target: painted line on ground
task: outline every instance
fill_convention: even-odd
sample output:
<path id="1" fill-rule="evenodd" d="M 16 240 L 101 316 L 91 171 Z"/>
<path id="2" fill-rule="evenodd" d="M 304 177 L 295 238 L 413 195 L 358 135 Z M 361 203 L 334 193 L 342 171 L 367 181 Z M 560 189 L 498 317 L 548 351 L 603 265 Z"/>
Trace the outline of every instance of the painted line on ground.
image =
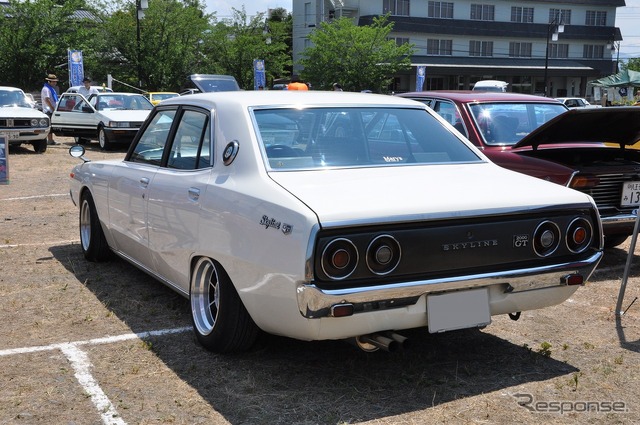
<path id="1" fill-rule="evenodd" d="M 0 249 L 5 248 L 14 248 L 32 246 L 40 246 L 44 245 L 55 246 L 62 244 L 76 243 L 80 243 L 80 242 L 79 238 L 75 240 L 70 240 L 51 242 L 28 243 L 26 244 L 6 244 L 0 245 Z"/>
<path id="2" fill-rule="evenodd" d="M 177 328 L 126 334 L 92 339 L 88 340 L 53 344 L 45 346 L 39 346 L 0 350 L 0 357 L 56 350 L 60 350 L 65 356 L 74 370 L 74 375 L 84 391 L 90 398 L 105 425 L 127 425 L 91 373 L 92 365 L 86 353 L 78 347 L 85 346 L 107 344 L 136 339 L 143 339 L 152 336 L 159 336 L 180 333 L 190 331 L 191 327 Z"/>
<path id="3" fill-rule="evenodd" d="M 102 418 L 102 422 L 106 425 L 126 425 L 126 423 L 120 416 L 113 404 L 101 388 L 90 372 L 91 364 L 86 353 L 73 344 L 63 344 L 61 350 L 71 364 L 76 378 L 87 395 L 89 395 L 92 402 Z"/>
<path id="4" fill-rule="evenodd" d="M 64 193 L 62 194 L 57 194 L 41 195 L 37 195 L 21 197 L 7 198 L 0 199 L 0 201 L 14 201 L 27 200 L 44 198 L 55 197 L 66 197 L 70 196 L 69 193 Z"/>

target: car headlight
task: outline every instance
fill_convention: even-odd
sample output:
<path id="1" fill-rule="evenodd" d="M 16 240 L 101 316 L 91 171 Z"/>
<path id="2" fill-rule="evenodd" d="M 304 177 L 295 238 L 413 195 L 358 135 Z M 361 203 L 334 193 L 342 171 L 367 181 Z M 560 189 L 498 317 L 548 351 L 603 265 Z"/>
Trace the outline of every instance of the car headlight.
<path id="1" fill-rule="evenodd" d="M 39 126 L 44 127 L 49 127 L 49 119 L 47 118 L 41 118 L 39 121 Z"/>
<path id="2" fill-rule="evenodd" d="M 130 123 L 128 122 L 123 122 L 111 121 L 109 122 L 108 123 L 108 127 L 121 128 L 126 128 L 130 127 Z"/>

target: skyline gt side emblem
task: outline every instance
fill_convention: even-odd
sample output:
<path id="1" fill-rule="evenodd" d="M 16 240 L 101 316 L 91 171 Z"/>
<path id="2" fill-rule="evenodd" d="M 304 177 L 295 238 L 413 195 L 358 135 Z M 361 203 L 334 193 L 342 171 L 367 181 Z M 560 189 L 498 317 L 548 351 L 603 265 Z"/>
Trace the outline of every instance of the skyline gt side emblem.
<path id="1" fill-rule="evenodd" d="M 273 218 L 268 217 L 267 215 L 263 215 L 259 224 L 267 229 L 272 228 L 279 230 L 281 230 L 283 234 L 288 235 L 292 232 L 293 226 L 289 224 L 283 223 Z"/>

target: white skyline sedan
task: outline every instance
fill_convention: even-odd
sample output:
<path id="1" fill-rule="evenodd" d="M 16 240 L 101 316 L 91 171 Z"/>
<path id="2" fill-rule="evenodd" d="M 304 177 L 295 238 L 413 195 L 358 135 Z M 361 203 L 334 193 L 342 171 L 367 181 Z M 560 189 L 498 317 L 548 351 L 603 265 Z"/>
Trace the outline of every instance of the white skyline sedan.
<path id="1" fill-rule="evenodd" d="M 602 257 L 602 228 L 594 202 L 588 195 L 494 165 L 445 121 L 422 103 L 391 96 L 341 92 L 240 91 L 191 95 L 165 100 L 152 111 L 123 160 L 87 161 L 83 145 L 72 146 L 69 153 L 86 161 L 72 168 L 70 185 L 72 201 L 78 206 L 81 246 L 86 260 L 103 261 L 117 254 L 190 300 L 193 325 L 198 341 L 209 350 L 223 353 L 250 350 L 261 331 L 302 340 L 351 340 L 366 351 L 398 349 L 404 343 L 401 330 L 425 326 L 431 333 L 486 326 L 494 315 L 509 314 L 516 320 L 520 312 L 562 303 L 586 282 Z"/>

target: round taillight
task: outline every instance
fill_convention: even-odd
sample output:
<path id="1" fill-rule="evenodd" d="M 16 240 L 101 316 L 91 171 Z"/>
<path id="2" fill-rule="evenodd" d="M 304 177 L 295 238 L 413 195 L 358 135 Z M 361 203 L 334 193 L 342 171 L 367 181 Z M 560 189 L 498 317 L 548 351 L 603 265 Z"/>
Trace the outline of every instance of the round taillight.
<path id="1" fill-rule="evenodd" d="M 583 218 L 575 218 L 569 225 L 567 229 L 566 241 L 567 247 L 571 252 L 576 253 L 582 252 L 590 246 L 593 236 L 593 232 L 591 224 L 589 221 Z"/>
<path id="2" fill-rule="evenodd" d="M 399 244 L 396 239 L 388 235 L 380 235 L 373 239 L 367 248 L 366 259 L 367 266 L 372 273 L 379 275 L 384 275 L 390 273 L 396 268 L 400 261 L 401 255 L 401 249 Z"/>
<path id="3" fill-rule="evenodd" d="M 356 247 L 349 239 L 339 238 L 328 243 L 323 250 L 321 261 L 321 265 L 324 272 L 329 278 L 336 280 L 341 280 L 351 275 L 354 271 L 358 263 L 359 256 Z"/>
<path id="4" fill-rule="evenodd" d="M 554 223 L 550 221 L 545 221 L 539 224 L 534 233 L 534 241 L 533 245 L 535 253 L 539 256 L 544 257 L 551 255 L 556 250 L 560 243 L 560 235 L 561 235 L 559 227 Z"/>

